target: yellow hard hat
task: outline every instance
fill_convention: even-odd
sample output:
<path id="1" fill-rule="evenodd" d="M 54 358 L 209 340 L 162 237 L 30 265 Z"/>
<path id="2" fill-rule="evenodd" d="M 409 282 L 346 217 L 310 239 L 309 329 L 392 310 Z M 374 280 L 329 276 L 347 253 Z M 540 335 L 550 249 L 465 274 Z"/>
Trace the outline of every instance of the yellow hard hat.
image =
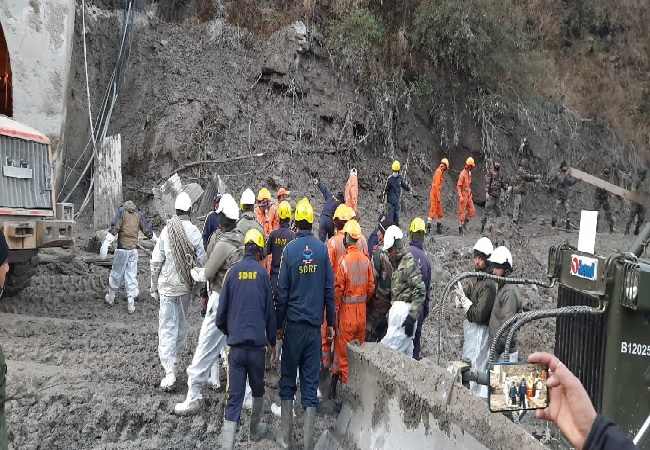
<path id="1" fill-rule="evenodd" d="M 260 202 L 264 200 L 271 200 L 271 196 L 270 191 L 266 188 L 261 188 L 258 194 L 257 200 Z"/>
<path id="2" fill-rule="evenodd" d="M 333 218 L 342 221 L 347 221 L 351 219 L 352 219 L 351 208 L 344 204 L 340 204 L 336 209 Z"/>
<path id="3" fill-rule="evenodd" d="M 308 223 L 313 224 L 313 210 L 312 206 L 307 198 L 303 198 L 296 204 L 295 213 L 295 220 L 297 221 L 306 220 Z"/>
<path id="4" fill-rule="evenodd" d="M 448 170 L 450 166 L 449 163 L 449 162 L 447 158 L 443 158 L 440 163 L 445 165 Z"/>
<path id="5" fill-rule="evenodd" d="M 426 232 L 425 223 L 423 219 L 419 217 L 415 217 L 412 221 L 410 225 L 410 232 L 413 233 L 420 231 Z"/>
<path id="6" fill-rule="evenodd" d="M 286 219 L 290 218 L 292 213 L 292 209 L 290 204 L 288 201 L 284 200 L 279 204 L 278 209 L 278 215 L 280 219 Z"/>
<path id="7" fill-rule="evenodd" d="M 466 160 L 466 166 L 468 166 L 475 167 L 475 162 L 473 158 L 474 157 L 468 157 Z"/>
<path id="8" fill-rule="evenodd" d="M 357 217 L 357 215 L 355 211 L 352 207 L 348 206 L 347 205 L 348 212 L 350 219 L 356 219 Z"/>
<path id="9" fill-rule="evenodd" d="M 356 240 L 360 239 L 361 235 L 362 235 L 361 228 L 359 224 L 356 220 L 349 220 L 345 225 L 343 229 L 343 232 L 348 234 L 351 238 Z"/>
<path id="10" fill-rule="evenodd" d="M 256 229 L 252 228 L 253 229 L 248 230 L 244 238 L 244 243 L 245 245 L 250 243 L 254 244 L 261 249 L 264 249 L 264 238 L 260 231 Z"/>
<path id="11" fill-rule="evenodd" d="M 401 167 L 400 162 L 396 160 L 392 163 L 392 171 L 400 171 Z"/>

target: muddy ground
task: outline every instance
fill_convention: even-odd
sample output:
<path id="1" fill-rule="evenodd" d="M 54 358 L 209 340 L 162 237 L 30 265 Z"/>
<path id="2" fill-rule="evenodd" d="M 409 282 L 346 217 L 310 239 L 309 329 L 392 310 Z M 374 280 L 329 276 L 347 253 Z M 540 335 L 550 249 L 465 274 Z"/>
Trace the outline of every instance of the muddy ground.
<path id="1" fill-rule="evenodd" d="M 16 449 L 113 448 L 214 448 L 218 443 L 226 397 L 224 392 L 206 391 L 206 408 L 196 417 L 177 417 L 172 414 L 174 404 L 184 399 L 186 378 L 184 371 L 191 359 L 201 320 L 197 303 L 191 309 L 191 334 L 188 347 L 180 363 L 181 370 L 176 391 L 165 394 L 157 387 L 163 374 L 157 355 L 157 304 L 146 295 L 148 284 L 148 256 L 142 252 L 139 267 L 140 294 L 134 315 L 127 315 L 125 298 L 121 295 L 115 307 L 109 308 L 103 303 L 109 268 L 96 264 L 96 255 L 85 251 L 89 232 L 77 240 L 75 249 L 43 251 L 41 267 L 31 286 L 16 298 L 3 298 L 0 302 L 1 341 L 8 361 L 8 395 L 12 397 L 7 409 L 11 445 Z M 432 313 L 423 330 L 423 356 L 437 356 L 437 328 L 438 299 L 449 277 L 470 267 L 471 247 L 478 237 L 476 224 L 470 224 L 470 232 L 464 236 L 450 234 L 429 239 L 427 249 L 437 273 L 437 282 L 433 285 Z M 528 242 L 524 247 L 513 247 L 516 274 L 543 279 L 547 247 L 566 241 L 576 244 L 577 233 L 556 232 L 536 222 L 527 224 L 524 235 L 515 234 L 503 238 Z M 442 362 L 459 357 L 462 346 L 462 311 L 448 304 L 442 328 L 443 342 Z M 520 335 L 520 352 L 524 355 L 536 350 L 552 351 L 554 342 L 554 320 L 548 320 L 525 326 Z M 553 292 L 524 287 L 526 307 L 536 309 L 554 307 Z M 266 412 L 264 418 L 274 433 L 280 421 L 270 413 L 270 404 L 279 401 L 275 371 L 267 374 Z M 598 238 L 597 251 L 604 253 L 628 248 L 633 238 L 602 233 Z M 339 406 L 326 401 L 319 407 L 318 432 L 333 426 Z M 256 445 L 246 445 L 248 414 L 244 412 L 239 430 L 238 446 L 244 448 L 275 448 L 275 443 L 269 438 Z M 546 427 L 529 418 L 525 426 L 536 435 L 543 436 Z M 302 412 L 298 405 L 294 437 L 301 439 Z"/>

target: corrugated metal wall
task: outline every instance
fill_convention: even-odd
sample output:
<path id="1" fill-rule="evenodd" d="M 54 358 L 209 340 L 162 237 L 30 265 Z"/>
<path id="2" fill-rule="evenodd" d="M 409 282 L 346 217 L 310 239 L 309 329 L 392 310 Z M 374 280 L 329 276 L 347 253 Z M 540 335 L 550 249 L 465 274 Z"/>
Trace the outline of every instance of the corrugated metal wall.
<path id="1" fill-rule="evenodd" d="M 0 135 L 0 206 L 4 207 L 34 209 L 52 209 L 52 194 L 49 179 L 51 172 L 47 145 L 35 142 L 22 140 Z M 28 161 L 28 168 L 32 169 L 32 179 L 18 178 L 5 175 L 5 166 L 7 166 L 7 158 L 12 159 L 14 168 L 19 168 L 21 159 Z"/>

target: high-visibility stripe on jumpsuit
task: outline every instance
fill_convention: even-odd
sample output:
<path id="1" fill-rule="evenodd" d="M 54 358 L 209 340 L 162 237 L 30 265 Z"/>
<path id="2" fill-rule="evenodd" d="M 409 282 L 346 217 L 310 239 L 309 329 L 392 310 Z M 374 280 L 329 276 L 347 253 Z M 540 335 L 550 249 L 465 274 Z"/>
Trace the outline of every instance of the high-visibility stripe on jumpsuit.
<path id="1" fill-rule="evenodd" d="M 333 273 L 336 273 L 339 264 L 342 258 L 346 253 L 346 249 L 344 243 L 344 238 L 345 234 L 339 231 L 336 235 L 327 241 L 327 247 Z M 322 364 L 324 369 L 330 369 L 333 357 L 333 342 L 327 339 L 327 327 L 324 322 L 321 328 L 322 354 Z M 368 244 L 363 234 L 356 244 L 359 251 L 367 257 L 369 257 L 368 250 Z"/>
<path id="2" fill-rule="evenodd" d="M 441 192 L 444 181 L 444 168 L 447 167 L 443 164 L 442 163 L 436 170 L 433 177 L 431 190 L 430 191 L 430 209 L 428 218 L 432 220 L 437 218 L 439 222 L 444 216 L 441 198 Z"/>
<path id="3" fill-rule="evenodd" d="M 463 226 L 466 219 L 469 220 L 473 218 L 475 213 L 475 210 L 473 202 L 471 187 L 471 173 L 469 169 L 465 168 L 461 171 L 457 184 L 457 192 L 459 199 L 459 220 L 460 226 Z"/>
<path id="4" fill-rule="evenodd" d="M 365 342 L 366 326 L 366 303 L 368 299 L 374 292 L 375 285 L 372 267 L 369 258 L 359 251 L 357 245 L 351 245 L 341 260 L 335 275 L 335 305 L 337 324 L 337 331 L 334 347 L 335 354 L 331 372 L 340 374 L 341 383 L 346 384 L 348 376 L 347 344 L 356 339 L 361 343 Z"/>

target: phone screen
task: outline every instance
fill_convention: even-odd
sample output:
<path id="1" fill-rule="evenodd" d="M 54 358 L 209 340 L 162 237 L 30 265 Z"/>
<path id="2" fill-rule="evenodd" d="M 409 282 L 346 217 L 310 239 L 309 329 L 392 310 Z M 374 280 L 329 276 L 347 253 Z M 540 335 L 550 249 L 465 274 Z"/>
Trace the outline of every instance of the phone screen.
<path id="1" fill-rule="evenodd" d="M 518 363 L 493 363 L 488 366 L 488 376 L 489 386 L 488 401 L 490 412 L 496 412 L 526 410 L 543 409 L 548 406 L 548 393 L 547 380 L 549 373 L 547 366 L 539 364 L 532 364 L 524 362 Z"/>

